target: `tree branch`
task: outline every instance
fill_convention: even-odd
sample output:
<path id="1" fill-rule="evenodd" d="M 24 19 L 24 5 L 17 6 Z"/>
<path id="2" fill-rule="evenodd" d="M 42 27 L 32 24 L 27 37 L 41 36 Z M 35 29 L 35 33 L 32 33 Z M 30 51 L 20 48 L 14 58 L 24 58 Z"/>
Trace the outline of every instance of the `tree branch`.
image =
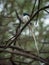
<path id="1" fill-rule="evenodd" d="M 38 56 L 34 54 L 29 53 L 25 51 L 21 52 L 23 51 L 18 51 L 17 49 L 14 53 L 14 51 L 12 51 L 8 50 L 10 51 L 6 50 L 2 49 L 1 51 L 0 49 L 0 52 L 12 53 L 13 54 L 24 56 L 28 58 L 34 59 L 35 60 L 40 61 L 44 63 L 49 64 L 46 60 L 41 57 Z"/>
<path id="2" fill-rule="evenodd" d="M 35 12 L 35 13 L 31 18 L 22 28 L 19 32 L 17 36 L 16 35 L 15 39 L 12 40 L 9 44 L 11 45 L 15 40 L 16 39 L 18 38 L 21 33 L 30 22 L 30 21 L 34 19 L 34 18 L 39 12 L 48 8 L 49 8 L 49 6 L 46 6 L 39 9 L 39 10 Z"/>
<path id="3" fill-rule="evenodd" d="M 32 17 L 33 13 L 34 13 L 35 5 L 37 0 L 35 0 L 32 10 L 30 17 Z"/>

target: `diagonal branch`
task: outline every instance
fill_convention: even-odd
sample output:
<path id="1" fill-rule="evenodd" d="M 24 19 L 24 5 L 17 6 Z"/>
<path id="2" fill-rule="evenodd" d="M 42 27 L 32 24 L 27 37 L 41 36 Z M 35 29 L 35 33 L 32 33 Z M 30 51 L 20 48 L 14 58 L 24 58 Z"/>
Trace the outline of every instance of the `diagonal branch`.
<path id="1" fill-rule="evenodd" d="M 10 50 L 6 50 L 2 49 L 1 51 L 0 49 L 0 52 L 3 52 L 10 53 L 18 55 L 27 57 L 28 58 L 34 59 L 35 60 L 40 61 L 44 63 L 49 64 L 46 60 L 41 57 L 38 56 L 34 54 L 28 53 L 29 52 L 22 50 L 24 51 L 16 50 L 16 52 Z"/>
<path id="2" fill-rule="evenodd" d="M 45 8 L 45 10 L 43 10 L 49 14 L 49 10 L 48 12 Z"/>
<path id="3" fill-rule="evenodd" d="M 19 34 L 15 37 L 16 38 L 12 40 L 9 44 L 11 45 L 15 40 L 16 39 L 18 38 L 21 33 L 30 22 L 30 21 L 34 19 L 34 18 L 39 12 L 48 8 L 49 8 L 49 6 L 46 6 L 39 9 L 39 10 L 35 12 L 35 13 L 30 19 L 22 28 L 18 33 Z M 8 44 L 8 46 L 9 46 L 9 45 Z"/>
<path id="4" fill-rule="evenodd" d="M 11 40 L 11 39 L 15 39 L 14 45 L 16 42 L 16 38 L 14 38 L 18 35 L 17 34 L 19 31 L 21 24 L 22 21 L 18 14 L 16 9 L 15 8 L 16 15 L 19 21 L 19 24 L 17 28 L 16 29 L 16 34 L 11 38 L 7 41 L 6 42 L 6 46 L 8 46 L 10 44 Z M 8 43 L 8 44 L 7 45 L 7 43 Z"/>
<path id="5" fill-rule="evenodd" d="M 40 8 L 41 0 L 38 0 L 38 5 L 37 10 L 41 9 Z M 36 23 L 37 25 L 38 16 L 39 18 L 39 14 L 38 12 L 36 19 Z"/>

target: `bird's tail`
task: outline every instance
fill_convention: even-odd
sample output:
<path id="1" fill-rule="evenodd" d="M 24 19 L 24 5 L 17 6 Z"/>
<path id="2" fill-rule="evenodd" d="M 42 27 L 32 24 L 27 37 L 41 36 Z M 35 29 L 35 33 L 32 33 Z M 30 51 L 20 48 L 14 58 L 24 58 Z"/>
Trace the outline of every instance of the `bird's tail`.
<path id="1" fill-rule="evenodd" d="M 34 40 L 36 49 L 37 51 L 38 56 L 39 55 L 39 51 L 38 44 L 36 40 L 35 35 L 32 30 L 32 26 L 30 24 L 29 26 L 30 31 L 31 29 L 32 36 Z"/>

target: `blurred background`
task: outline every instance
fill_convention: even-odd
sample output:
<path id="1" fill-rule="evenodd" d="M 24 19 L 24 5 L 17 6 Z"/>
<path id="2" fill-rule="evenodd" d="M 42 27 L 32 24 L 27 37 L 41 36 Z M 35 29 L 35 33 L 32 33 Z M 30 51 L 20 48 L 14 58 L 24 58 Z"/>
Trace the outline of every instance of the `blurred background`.
<path id="1" fill-rule="evenodd" d="M 0 45 L 5 45 L 7 40 L 14 36 L 16 32 L 16 29 L 19 24 L 19 21 L 16 15 L 16 11 L 14 10 L 16 9 L 18 13 L 18 15 L 21 15 L 25 12 L 29 14 L 31 14 L 33 6 L 34 6 L 35 0 L 0 0 Z M 37 43 L 38 43 L 39 55 L 44 58 L 48 58 L 47 57 L 49 58 L 49 9 L 45 9 L 47 10 L 43 10 L 36 16 L 35 17 L 31 22 L 32 24 L 32 29 L 35 35 Z M 32 53 L 37 54 L 37 50 L 36 49 L 34 40 L 32 36 L 32 33 L 28 27 L 28 25 L 23 31 L 20 36 L 19 36 L 17 40 L 16 45 L 17 46 L 23 49 Z M 16 64 L 17 62 L 17 65 L 27 65 L 27 63 L 28 63 L 31 62 L 31 64 L 32 65 L 39 65 L 38 61 L 32 62 L 30 61 L 34 61 L 32 59 L 26 58 L 22 56 L 14 55 L 14 60 Z M 40 2 L 39 9 L 45 6 L 49 5 L 49 0 L 41 0 Z M 0 53 L 0 58 L 7 58 L 8 57 L 9 58 L 11 55 L 11 53 L 2 53 L 4 52 Z M 35 6 L 33 14 L 38 10 L 38 0 L 37 0 Z M 4 64 L 3 64 L 1 63 L 5 63 L 5 60 L 0 60 L 0 62 L 2 65 L 4 65 Z M 21 61 L 22 63 L 21 64 L 18 62 L 15 61 Z M 21 26 L 22 27 L 25 25 L 22 23 Z M 6 62 L 7 62 L 10 60 L 7 59 Z M 26 62 L 26 64 L 24 63 L 22 61 Z M 6 65 L 8 65 L 8 62 L 7 64 L 5 64 Z M 1 51 L 1 47 L 0 49 Z M 8 50 L 10 50 L 9 48 Z M 42 63 L 40 64 L 42 65 Z M 10 64 L 10 61 L 9 63 Z"/>

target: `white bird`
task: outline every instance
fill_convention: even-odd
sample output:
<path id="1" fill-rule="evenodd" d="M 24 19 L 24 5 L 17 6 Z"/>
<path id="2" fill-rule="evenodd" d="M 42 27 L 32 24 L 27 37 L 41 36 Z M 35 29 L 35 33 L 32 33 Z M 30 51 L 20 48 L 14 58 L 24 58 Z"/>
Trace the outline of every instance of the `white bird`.
<path id="1" fill-rule="evenodd" d="M 32 37 L 34 38 L 35 45 L 37 52 L 38 56 L 39 55 L 39 51 L 37 42 L 35 37 L 35 33 L 34 35 L 32 28 L 32 24 L 31 21 L 28 25 L 28 27 L 32 33 Z M 30 19 L 30 15 L 26 13 L 24 13 L 22 17 L 22 20 L 25 25 Z"/>

